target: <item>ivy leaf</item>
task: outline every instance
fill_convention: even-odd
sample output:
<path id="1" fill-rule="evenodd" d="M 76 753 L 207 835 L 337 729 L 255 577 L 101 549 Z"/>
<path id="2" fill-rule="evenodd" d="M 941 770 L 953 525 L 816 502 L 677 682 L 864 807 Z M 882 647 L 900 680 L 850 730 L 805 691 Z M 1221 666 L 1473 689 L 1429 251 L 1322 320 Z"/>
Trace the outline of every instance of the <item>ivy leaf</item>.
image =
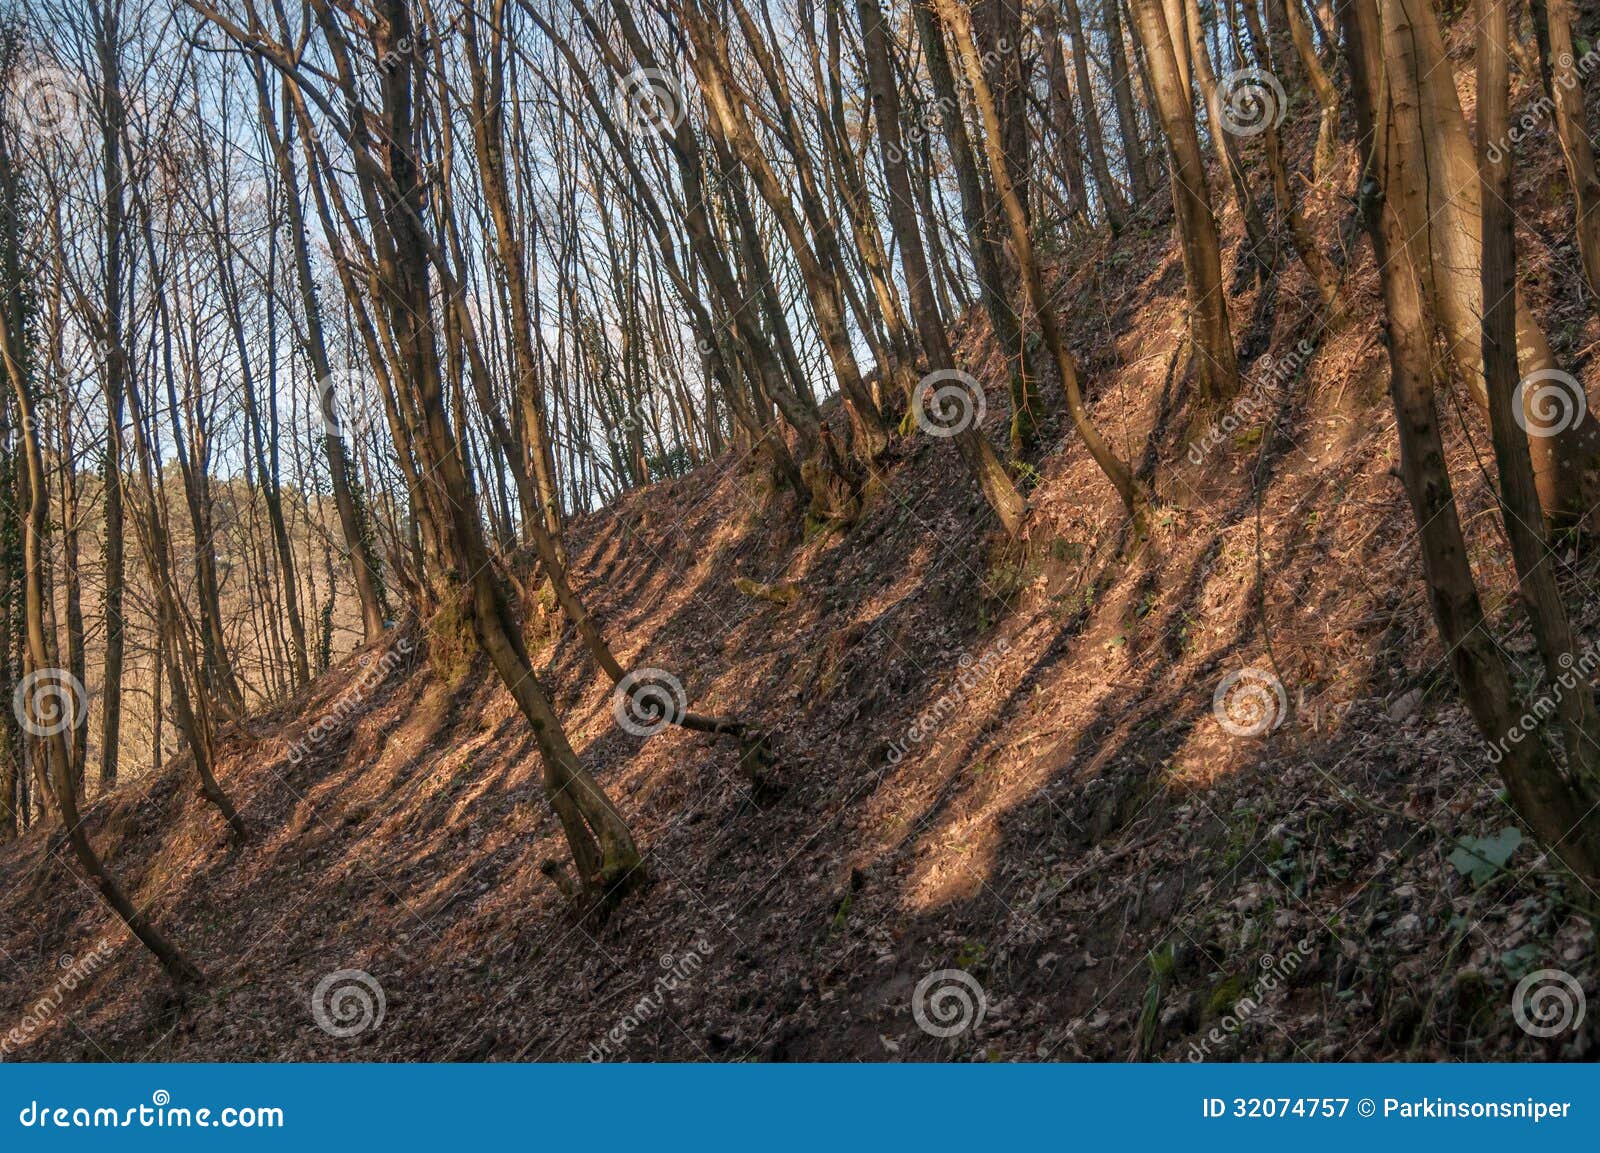
<path id="1" fill-rule="evenodd" d="M 1501 965 L 1510 978 L 1519 980 L 1534 968 L 1543 955 L 1543 946 L 1537 943 L 1531 942 L 1509 951 L 1503 952 L 1499 959 Z"/>
<path id="2" fill-rule="evenodd" d="M 1459 872 L 1470 879 L 1475 887 L 1481 887 L 1496 875 L 1523 842 L 1523 834 L 1515 827 L 1506 827 L 1493 837 L 1464 838 L 1458 841 L 1458 847 L 1448 856 L 1449 863 Z"/>

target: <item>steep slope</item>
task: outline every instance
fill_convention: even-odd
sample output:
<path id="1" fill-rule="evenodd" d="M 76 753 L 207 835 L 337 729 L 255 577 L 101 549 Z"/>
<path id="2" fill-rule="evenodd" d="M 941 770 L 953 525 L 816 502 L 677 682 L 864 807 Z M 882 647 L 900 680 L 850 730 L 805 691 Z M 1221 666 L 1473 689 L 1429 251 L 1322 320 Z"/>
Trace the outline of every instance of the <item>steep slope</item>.
<path id="1" fill-rule="evenodd" d="M 577 923 L 539 865 L 563 849 L 540 796 L 533 743 L 503 692 L 477 667 L 443 683 L 424 659 L 422 622 L 343 663 L 300 698 L 228 735 L 220 769 L 257 836 L 236 849 L 177 766 L 93 806 L 89 822 L 109 862 L 208 972 L 209 983 L 182 1003 L 96 902 L 48 829 L 0 849 L 0 1022 L 9 1057 L 28 1059 L 1275 1059 L 1594 1057 L 1596 1022 L 1546 1043 L 1513 1023 L 1512 990 L 1528 971 L 1560 968 L 1596 992 L 1595 935 L 1531 845 L 1493 839 L 1515 822 L 1448 678 L 1422 594 L 1414 529 L 1398 480 L 1373 266 L 1335 189 L 1309 207 L 1329 249 L 1352 251 L 1353 318 L 1324 332 L 1300 268 L 1230 299 L 1247 375 L 1245 402 L 1226 415 L 1192 412 L 1181 379 L 1182 276 L 1166 212 L 1061 260 L 1057 293 L 1103 427 L 1152 479 L 1164 502 L 1150 541 L 1130 542 L 1115 496 L 1060 427 L 1035 465 L 1026 545 L 999 542 L 950 445 L 924 436 L 901 443 L 851 531 L 807 538 L 798 509 L 737 458 L 640 492 L 571 526 L 580 587 L 626 665 L 673 671 L 698 709 L 738 713 L 772 727 L 779 766 L 759 788 L 741 773 L 733 744 L 674 729 L 643 740 L 617 727 L 606 685 L 570 634 L 531 638 L 563 716 L 648 851 L 651 882 L 601 927 Z M 1453 463 L 1480 573 L 1503 607 L 1510 593 L 1477 416 L 1462 402 L 1451 424 Z M 1589 376 L 1600 326 L 1574 306 L 1572 253 L 1525 236 L 1531 290 L 1564 355 Z M 344 1038 L 328 1032 L 327 977 L 359 969 L 382 994 L 382 1019 Z M 1561 570 L 1586 642 L 1600 637 L 1596 562 L 1568 554 Z M 1571 212 L 1538 169 L 1527 178 L 1523 219 L 1559 237 Z M 995 383 L 999 368 L 981 319 L 962 329 L 963 354 Z M 739 592 L 735 578 L 797 586 L 791 605 Z M 1481 852 L 1511 851 L 1492 876 L 1456 851 L 1471 838 Z M 963 999 L 983 1012 L 971 1029 L 939 1037 Z M 1234 735 L 1253 704 L 1279 724 L 1258 735 Z M 991 383 L 988 433 L 1000 442 L 1005 393 Z M 1529 648 L 1507 608 L 1508 648 Z"/>

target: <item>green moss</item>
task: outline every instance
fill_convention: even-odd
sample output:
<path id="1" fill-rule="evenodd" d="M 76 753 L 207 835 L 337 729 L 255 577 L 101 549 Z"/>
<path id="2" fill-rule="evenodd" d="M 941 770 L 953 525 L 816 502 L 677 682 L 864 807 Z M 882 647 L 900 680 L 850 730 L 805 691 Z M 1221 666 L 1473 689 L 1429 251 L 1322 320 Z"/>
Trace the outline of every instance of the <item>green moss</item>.
<path id="1" fill-rule="evenodd" d="M 460 602 L 448 600 L 428 620 L 425 626 L 428 660 L 436 676 L 446 687 L 453 688 L 462 683 L 472 668 L 478 649 L 476 637 L 470 617 Z"/>
<path id="2" fill-rule="evenodd" d="M 1247 988 L 1246 976 L 1241 973 L 1226 977 L 1212 988 L 1206 1004 L 1206 1019 L 1214 1019 L 1228 1015 L 1235 1007 Z"/>

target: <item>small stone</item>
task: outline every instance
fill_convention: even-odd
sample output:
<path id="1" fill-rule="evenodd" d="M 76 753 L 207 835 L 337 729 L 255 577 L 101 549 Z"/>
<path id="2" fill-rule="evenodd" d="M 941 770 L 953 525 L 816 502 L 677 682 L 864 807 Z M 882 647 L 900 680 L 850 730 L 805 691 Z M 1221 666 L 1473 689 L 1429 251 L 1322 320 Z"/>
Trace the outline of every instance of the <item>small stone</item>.
<path id="1" fill-rule="evenodd" d="M 1403 694 L 1388 707 L 1388 714 L 1391 720 L 1398 725 L 1417 713 L 1420 707 L 1423 696 L 1422 689 L 1413 689 Z"/>

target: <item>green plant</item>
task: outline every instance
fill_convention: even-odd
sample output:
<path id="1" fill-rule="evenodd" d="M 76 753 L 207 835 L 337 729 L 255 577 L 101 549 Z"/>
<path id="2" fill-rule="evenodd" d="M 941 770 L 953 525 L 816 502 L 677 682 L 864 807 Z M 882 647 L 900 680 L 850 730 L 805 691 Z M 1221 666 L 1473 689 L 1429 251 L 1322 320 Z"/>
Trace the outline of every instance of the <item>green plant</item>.
<path id="1" fill-rule="evenodd" d="M 1448 856 L 1448 861 L 1458 872 L 1467 877 L 1475 887 L 1480 888 L 1498 874 L 1523 841 L 1523 835 L 1517 827 L 1508 826 L 1492 837 L 1473 837 L 1458 839 L 1456 849 Z"/>
<path id="2" fill-rule="evenodd" d="M 969 972 L 978 972 L 986 968 L 986 948 L 982 943 L 974 941 L 964 941 L 957 953 L 955 959 L 955 966 Z"/>
<path id="3" fill-rule="evenodd" d="M 1173 943 L 1169 940 L 1151 950 L 1147 956 L 1150 978 L 1143 1000 L 1140 1018 L 1137 1029 L 1137 1049 L 1139 1059 L 1147 1059 L 1154 1050 L 1160 1007 L 1164 993 L 1175 967 L 1175 953 Z"/>
<path id="4" fill-rule="evenodd" d="M 1025 492 L 1031 491 L 1036 488 L 1042 479 L 1042 475 L 1036 466 L 1024 460 L 1015 459 L 1010 462 L 1010 466 L 1017 484 L 1020 489 Z"/>

